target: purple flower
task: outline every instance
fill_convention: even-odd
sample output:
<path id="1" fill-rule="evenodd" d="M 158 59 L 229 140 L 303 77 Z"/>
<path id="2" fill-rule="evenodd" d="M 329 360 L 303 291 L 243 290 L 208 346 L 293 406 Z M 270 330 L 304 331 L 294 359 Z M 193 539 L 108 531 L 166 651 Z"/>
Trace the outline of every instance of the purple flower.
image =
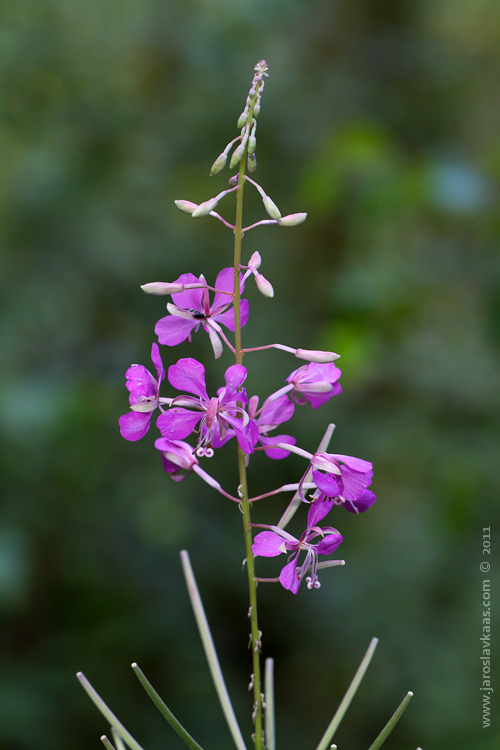
<path id="1" fill-rule="evenodd" d="M 339 454 L 318 453 L 312 457 L 311 464 L 313 468 L 312 479 L 316 486 L 309 513 L 308 525 L 314 526 L 327 515 L 334 504 L 341 505 L 351 512 L 358 513 L 365 511 L 376 501 L 376 495 L 371 491 L 366 489 L 371 483 L 373 475 L 371 462 Z"/>
<path id="2" fill-rule="evenodd" d="M 287 435 L 281 435 L 269 437 L 268 433 L 283 422 L 287 421 L 293 416 L 295 405 L 284 395 L 273 401 L 265 404 L 261 410 L 257 411 L 259 396 L 251 396 L 248 406 L 248 414 L 258 428 L 258 441 L 263 446 L 267 457 L 274 459 L 281 459 L 287 457 L 291 452 L 280 448 L 273 447 L 277 443 L 284 443 L 295 445 L 296 441 L 294 437 Z M 216 435 L 213 444 L 216 449 L 235 436 L 234 430 L 229 429 L 223 440 Z"/>
<path id="3" fill-rule="evenodd" d="M 287 378 L 287 382 L 293 386 L 292 397 L 298 404 L 305 404 L 308 400 L 315 410 L 332 397 L 341 393 L 342 389 L 339 383 L 337 382 L 341 375 L 341 370 L 332 363 L 322 364 L 312 362 L 307 365 L 301 367 L 296 370 Z"/>
<path id="4" fill-rule="evenodd" d="M 240 446 L 245 453 L 252 453 L 258 437 L 258 430 L 254 422 L 239 404 L 244 404 L 248 402 L 245 392 L 238 390 L 246 379 L 247 369 L 241 365 L 235 364 L 227 369 L 225 375 L 226 386 L 219 393 L 218 397 L 209 398 L 206 391 L 205 378 L 205 367 L 195 359 L 187 358 L 180 360 L 168 369 L 168 380 L 174 388 L 194 394 L 196 396 L 180 396 L 173 399 L 171 408 L 158 417 L 157 425 L 164 437 L 170 440 L 182 440 L 193 432 L 198 423 L 200 435 L 197 448 L 197 455 L 213 455 L 211 447 L 216 436 L 223 440 L 231 426 L 234 430 Z"/>
<path id="5" fill-rule="evenodd" d="M 255 556 L 273 557 L 283 553 L 291 553 L 286 564 L 280 573 L 279 580 L 283 587 L 297 594 L 301 580 L 310 571 L 310 575 L 306 579 L 308 589 L 321 587 L 317 576 L 318 562 L 318 555 L 330 555 L 340 544 L 343 540 L 342 535 L 335 529 L 331 527 L 318 528 L 320 527 L 309 528 L 297 539 L 284 530 L 273 526 L 271 531 L 265 531 L 256 535 L 252 548 Z M 302 551 L 306 552 L 305 559 L 299 567 L 299 556 Z M 319 536 L 323 538 L 314 545 L 311 541 Z"/>
<path id="6" fill-rule="evenodd" d="M 197 277 L 190 273 L 182 274 L 174 283 L 188 284 L 201 283 L 204 288 L 190 289 L 180 293 L 172 294 L 173 303 L 168 303 L 167 308 L 170 315 L 159 320 L 155 328 L 160 344 L 174 346 L 186 340 L 191 341 L 191 335 L 193 331 L 198 331 L 200 323 L 209 336 L 213 347 L 215 358 L 219 358 L 223 350 L 219 334 L 224 337 L 219 323 L 224 324 L 230 331 L 235 331 L 234 310 L 232 306 L 232 296 L 234 289 L 234 270 L 230 268 L 225 268 L 218 274 L 215 286 L 217 290 L 212 305 L 210 304 L 208 287 L 203 276 Z M 245 325 L 248 319 L 249 307 L 247 300 L 241 300 L 241 326 Z M 240 289 L 243 293 L 244 283 L 240 273 Z"/>
<path id="7" fill-rule="evenodd" d="M 157 381 L 153 376 L 143 365 L 133 364 L 126 372 L 126 386 L 130 393 L 129 400 L 132 411 L 120 417 L 119 421 L 121 436 L 130 441 L 136 441 L 142 438 L 147 432 L 149 428 L 153 412 L 160 404 L 159 391 L 160 385 L 165 375 L 157 343 L 152 344 L 151 358 L 157 372 Z"/>
<path id="8" fill-rule="evenodd" d="M 155 448 L 161 451 L 162 464 L 165 471 L 170 474 L 175 481 L 180 481 L 187 475 L 181 471 L 189 472 L 193 471 L 194 466 L 198 466 L 198 461 L 190 445 L 180 440 L 173 441 L 162 437 L 155 440 Z"/>

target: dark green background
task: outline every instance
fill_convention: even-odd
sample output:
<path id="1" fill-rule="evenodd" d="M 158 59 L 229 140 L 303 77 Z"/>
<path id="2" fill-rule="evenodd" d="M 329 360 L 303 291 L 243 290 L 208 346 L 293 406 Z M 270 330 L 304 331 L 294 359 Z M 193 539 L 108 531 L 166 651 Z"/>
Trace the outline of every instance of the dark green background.
<path id="1" fill-rule="evenodd" d="M 0 739 L 5 750 L 81 750 L 96 747 L 106 726 L 73 677 L 82 669 L 147 749 L 182 746 L 148 701 L 128 665 L 135 659 L 206 750 L 232 747 L 207 672 L 182 579 L 177 551 L 189 548 L 245 738 L 251 733 L 244 556 L 239 512 L 192 476 L 177 486 L 162 472 L 151 434 L 135 445 L 120 439 L 116 419 L 128 409 L 123 372 L 133 361 L 148 365 L 154 324 L 165 312 L 164 299 L 143 296 L 139 284 L 203 271 L 210 282 L 231 260 L 231 233 L 212 218 L 194 221 L 174 208 L 173 199 L 205 200 L 224 188 L 230 172 L 209 179 L 210 164 L 233 136 L 257 59 L 271 65 L 258 127 L 258 179 L 284 212 L 308 211 L 308 221 L 297 229 L 259 228 L 245 238 L 245 257 L 259 249 L 276 298 L 267 301 L 248 283 L 251 317 L 245 332 L 247 345 L 276 341 L 297 346 L 333 349 L 341 354 L 343 393 L 319 410 L 297 409 L 291 428 L 304 448 L 314 450 L 328 421 L 338 424 L 331 450 L 374 460 L 377 505 L 360 518 L 335 510 L 331 521 L 344 533 L 345 568 L 324 572 L 320 592 L 301 590 L 297 598 L 277 586 L 260 586 L 264 655 L 276 657 L 278 748 L 315 748 L 372 635 L 382 639 L 369 673 L 336 739 L 340 750 L 365 750 L 409 688 L 416 694 L 387 749 L 491 750 L 498 745 L 498 718 L 482 730 L 480 669 L 482 528 L 489 525 L 498 551 L 498 349 L 500 341 L 499 192 L 500 166 L 500 7 L 495 0 L 162 0 L 14 0 L 2 3 L 2 223 L 1 468 L 4 488 L 0 513 Z M 298 363 L 275 351 L 249 357 L 248 390 L 265 398 Z M 251 461 L 252 493 L 298 479 L 305 465 L 300 458 L 271 463 L 261 454 Z M 207 362 L 209 393 L 220 385 L 230 354 L 214 364 L 207 338 L 199 332 L 192 347 L 162 348 L 166 367 L 184 355 Z M 207 466 L 229 489 L 235 487 L 234 445 L 230 444 Z M 284 506 L 285 498 L 256 508 L 255 519 L 273 523 Z M 265 218 L 259 198 L 248 190 L 247 221 Z M 235 202 L 232 196 L 220 208 L 228 218 Z"/>

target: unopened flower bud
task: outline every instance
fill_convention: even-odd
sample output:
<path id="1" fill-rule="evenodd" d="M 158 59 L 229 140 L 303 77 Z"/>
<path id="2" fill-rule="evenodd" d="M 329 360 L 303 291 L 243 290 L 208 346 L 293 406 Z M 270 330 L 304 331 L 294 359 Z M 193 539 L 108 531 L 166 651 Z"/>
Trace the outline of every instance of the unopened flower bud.
<path id="1" fill-rule="evenodd" d="M 237 173 L 230 178 L 228 182 L 230 187 L 235 187 L 238 183 L 239 179 L 239 175 Z"/>
<path id="2" fill-rule="evenodd" d="M 224 152 L 222 152 L 213 164 L 211 169 L 210 176 L 214 176 L 220 172 L 225 167 L 227 160 L 227 154 Z"/>
<path id="3" fill-rule="evenodd" d="M 180 283 L 152 282 L 141 285 L 141 288 L 145 293 L 157 296 L 164 296 L 172 294 L 180 293 L 184 291 L 184 285 Z"/>
<path id="4" fill-rule="evenodd" d="M 174 202 L 177 208 L 184 212 L 188 214 L 193 214 L 194 211 L 199 205 L 190 201 L 182 200 L 175 200 Z"/>
<path id="5" fill-rule="evenodd" d="M 259 252 L 255 251 L 252 255 L 248 264 L 250 268 L 258 269 L 260 267 L 262 260 Z"/>
<path id="6" fill-rule="evenodd" d="M 253 116 L 256 118 L 260 112 L 260 97 L 259 95 L 259 99 L 256 104 L 253 111 Z"/>
<path id="7" fill-rule="evenodd" d="M 242 142 L 235 150 L 232 155 L 230 163 L 230 169 L 234 168 L 241 160 L 244 154 L 245 150 L 246 142 L 247 138 L 244 138 Z"/>
<path id="8" fill-rule="evenodd" d="M 193 218 L 197 218 L 202 217 L 209 215 L 212 210 L 216 207 L 218 202 L 218 197 L 211 199 L 200 204 L 197 207 L 191 214 Z"/>
<path id="9" fill-rule="evenodd" d="M 248 140 L 248 154 L 250 155 L 255 153 L 256 147 L 256 139 L 255 135 L 250 135 L 249 139 Z"/>
<path id="10" fill-rule="evenodd" d="M 263 296 L 270 298 L 274 297 L 274 290 L 270 282 L 261 274 L 256 274 L 255 278 L 258 289 Z"/>
<path id="11" fill-rule="evenodd" d="M 297 358 L 312 362 L 323 364 L 332 362 L 340 358 L 340 355 L 332 352 L 328 352 L 317 350 L 312 350 L 296 349 L 295 355 Z"/>
<path id="12" fill-rule="evenodd" d="M 295 213 L 281 218 L 281 220 L 277 223 L 281 226 L 291 227 L 296 226 L 304 222 L 307 216 L 307 213 Z"/>
<path id="13" fill-rule="evenodd" d="M 247 159 L 247 168 L 250 173 L 255 173 L 257 168 L 257 161 L 254 153 L 252 154 L 248 154 Z"/>
<path id="14" fill-rule="evenodd" d="M 276 205 L 269 196 L 265 195 L 267 196 L 263 199 L 264 206 L 269 216 L 273 219 L 280 221 L 281 219 L 281 213 Z"/>
<path id="15" fill-rule="evenodd" d="M 237 122 L 237 128 L 241 128 L 246 124 L 248 115 L 248 110 L 245 106 L 245 109 L 241 114 Z"/>

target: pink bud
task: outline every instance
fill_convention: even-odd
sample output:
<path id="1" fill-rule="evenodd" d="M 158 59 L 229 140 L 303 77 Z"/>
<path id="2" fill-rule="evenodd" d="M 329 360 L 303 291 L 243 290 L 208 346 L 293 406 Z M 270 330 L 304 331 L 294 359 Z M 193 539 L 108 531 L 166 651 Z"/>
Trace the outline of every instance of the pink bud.
<path id="1" fill-rule="evenodd" d="M 255 251 L 252 255 L 249 262 L 249 268 L 252 268 L 257 269 L 260 267 L 261 263 L 262 262 L 261 257 L 258 251 Z"/>
<path id="2" fill-rule="evenodd" d="M 153 282 L 141 285 L 141 288 L 145 293 L 157 296 L 164 296 L 172 294 L 180 293 L 184 291 L 184 285 L 180 283 Z"/>
<path id="3" fill-rule="evenodd" d="M 341 356 L 332 352 L 328 352 L 317 350 L 312 350 L 296 349 L 295 355 L 297 358 L 312 362 L 319 363 L 329 363 L 335 361 Z"/>
<path id="4" fill-rule="evenodd" d="M 257 286 L 262 295 L 270 298 L 274 297 L 274 290 L 270 282 L 261 274 L 256 274 L 255 278 Z"/>
<path id="5" fill-rule="evenodd" d="M 198 204 L 189 201 L 183 200 L 175 200 L 174 202 L 177 208 L 184 212 L 188 214 L 192 214 L 194 210 L 198 207 Z"/>
<path id="6" fill-rule="evenodd" d="M 296 226 L 304 222 L 307 216 L 307 213 L 296 213 L 294 214 L 288 215 L 281 218 L 277 223 L 281 226 L 287 226 L 289 227 Z"/>

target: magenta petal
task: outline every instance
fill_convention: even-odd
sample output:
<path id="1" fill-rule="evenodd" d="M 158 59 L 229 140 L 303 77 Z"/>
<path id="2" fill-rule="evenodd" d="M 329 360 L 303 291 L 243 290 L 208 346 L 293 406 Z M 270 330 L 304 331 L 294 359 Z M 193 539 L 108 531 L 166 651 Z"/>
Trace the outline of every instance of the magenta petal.
<path id="1" fill-rule="evenodd" d="M 330 497 L 335 497 L 341 494 L 339 483 L 336 478 L 330 475 L 324 474 L 316 470 L 313 470 L 312 476 L 317 488 Z"/>
<path id="2" fill-rule="evenodd" d="M 258 418 L 258 422 L 260 426 L 265 425 L 277 425 L 289 420 L 293 416 L 295 407 L 293 403 L 285 393 L 282 396 L 264 406 Z M 268 429 L 272 429 L 270 426 Z"/>
<path id="3" fill-rule="evenodd" d="M 316 546 L 316 548 L 318 555 L 327 555 L 332 554 L 334 550 L 338 547 L 343 540 L 342 534 L 329 534 L 324 537 Z"/>
<path id="4" fill-rule="evenodd" d="M 206 390 L 205 381 L 205 369 L 203 365 L 193 358 L 184 358 L 179 360 L 176 364 L 169 367 L 168 372 L 168 380 L 173 387 L 181 391 L 185 391 L 195 394 L 205 401 L 209 400 Z"/>
<path id="5" fill-rule="evenodd" d="M 342 505 L 345 509 L 352 513 L 360 513 L 366 511 L 372 505 L 376 502 L 376 497 L 374 493 L 368 489 L 364 489 L 360 496 L 356 500 L 352 501 L 347 501 Z"/>
<path id="6" fill-rule="evenodd" d="M 364 473 L 352 470 L 345 465 L 342 469 L 342 480 L 343 488 L 341 494 L 348 501 L 356 501 L 360 496 L 364 490 L 370 483 L 371 479 Z"/>
<path id="7" fill-rule="evenodd" d="M 342 392 L 342 388 L 339 383 L 332 383 L 330 391 L 323 393 L 314 393 L 308 392 L 303 394 L 309 401 L 313 409 L 317 409 L 331 398 L 336 395 L 340 394 Z"/>
<path id="8" fill-rule="evenodd" d="M 203 417 L 203 413 L 198 413 L 177 407 L 173 407 L 166 412 L 160 415 L 156 423 L 161 432 L 162 436 L 170 440 L 181 440 L 191 434 L 199 420 Z"/>
<path id="9" fill-rule="evenodd" d="M 253 544 L 252 549 L 254 556 L 258 556 L 273 557 L 286 552 L 285 539 L 276 533 L 271 531 L 265 531 L 256 535 Z"/>
<path id="10" fill-rule="evenodd" d="M 247 376 L 247 369 L 242 365 L 236 364 L 229 367 L 225 372 L 226 392 L 221 402 L 222 403 L 226 403 L 226 401 L 230 401 L 232 397 L 245 380 Z"/>
<path id="11" fill-rule="evenodd" d="M 245 453 L 250 454 L 254 452 L 254 447 L 259 437 L 258 429 L 254 421 L 252 419 L 244 428 L 242 425 L 242 420 L 230 416 L 225 412 L 223 418 L 234 428 L 239 445 Z"/>
<path id="12" fill-rule="evenodd" d="M 298 593 L 300 583 L 297 570 L 297 556 L 293 561 L 284 566 L 279 577 L 280 582 L 285 589 L 290 590 L 294 594 Z"/>
<path id="13" fill-rule="evenodd" d="M 286 435 L 279 435 L 272 437 L 267 437 L 259 434 L 259 441 L 263 447 L 280 443 L 285 443 L 295 445 L 296 441 L 294 437 Z M 285 458 L 290 455 L 290 451 L 274 447 L 269 448 L 265 448 L 265 452 L 268 457 L 276 460 Z"/>
<path id="14" fill-rule="evenodd" d="M 187 339 L 191 332 L 199 327 L 199 320 L 191 320 L 172 315 L 169 315 L 159 320 L 155 327 L 155 332 L 161 345 L 175 346 Z"/>
<path id="15" fill-rule="evenodd" d="M 353 457 L 345 455 L 339 454 L 330 454 L 331 456 L 345 464 L 355 471 L 364 473 L 372 470 L 373 466 L 371 462 Z"/>
<path id="16" fill-rule="evenodd" d="M 192 309 L 203 313 L 202 301 L 203 297 L 203 288 L 188 290 L 172 295 L 172 300 L 175 305 L 186 310 Z M 199 283 L 200 279 L 191 273 L 182 274 L 176 281 L 183 284 Z"/>
<path id="17" fill-rule="evenodd" d="M 120 428 L 120 432 L 123 438 L 130 441 L 136 441 L 142 438 L 148 431 L 152 415 L 152 412 L 138 412 L 132 411 L 120 417 L 119 422 Z"/>
<path id="18" fill-rule="evenodd" d="M 218 275 L 215 284 L 215 288 L 224 291 L 228 292 L 232 295 L 234 291 L 234 270 L 232 267 L 223 269 Z M 216 312 L 218 308 L 231 304 L 233 300 L 229 294 L 221 294 L 216 291 L 211 308 L 213 312 Z M 240 272 L 240 281 L 242 277 Z"/>
<path id="19" fill-rule="evenodd" d="M 158 378 L 157 382 L 158 388 L 165 376 L 164 369 L 159 350 L 157 342 L 152 344 L 151 358 L 156 369 Z"/>
<path id="20" fill-rule="evenodd" d="M 315 527 L 330 511 L 334 503 L 334 498 L 321 494 L 320 497 L 312 501 L 308 515 L 307 525 L 309 529 Z"/>
<path id="21" fill-rule="evenodd" d="M 213 316 L 214 320 L 226 326 L 229 330 L 233 331 L 235 330 L 234 313 L 234 308 L 232 307 L 225 312 Z M 249 312 L 249 305 L 248 300 L 242 298 L 240 305 L 240 316 L 241 326 L 243 327 L 248 320 Z"/>

